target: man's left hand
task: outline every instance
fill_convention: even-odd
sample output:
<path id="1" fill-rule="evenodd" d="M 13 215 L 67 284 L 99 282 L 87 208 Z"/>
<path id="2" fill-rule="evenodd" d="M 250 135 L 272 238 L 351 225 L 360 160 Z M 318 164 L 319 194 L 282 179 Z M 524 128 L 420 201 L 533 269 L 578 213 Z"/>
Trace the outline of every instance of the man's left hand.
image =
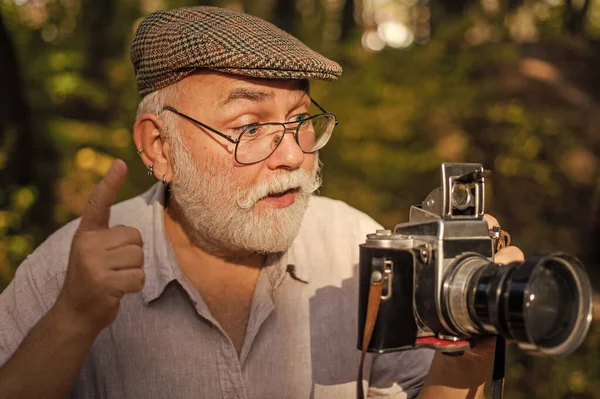
<path id="1" fill-rule="evenodd" d="M 462 356 L 446 356 L 440 352 L 436 352 L 430 370 L 419 398 L 474 398 L 483 398 L 483 387 L 494 359 L 496 337 L 478 337 L 473 342 L 473 347 Z M 505 264 L 524 261 L 524 254 L 518 247 L 508 246 L 497 252 L 494 257 L 494 263 Z M 485 215 L 484 217 L 487 222 L 490 231 L 496 226 L 501 226 L 493 216 Z"/>
<path id="2" fill-rule="evenodd" d="M 474 346 L 472 349 L 465 353 L 465 360 L 481 364 L 481 366 L 489 368 L 493 361 L 493 357 L 495 352 L 495 347 L 496 337 L 479 337 L 473 342 Z M 514 262 L 524 262 L 524 254 L 518 247 L 512 246 L 508 246 L 498 251 L 494 257 L 494 262 L 498 264 L 505 265 Z M 490 232 L 496 226 L 500 226 L 496 218 L 487 214 L 483 217 L 487 221 Z"/>

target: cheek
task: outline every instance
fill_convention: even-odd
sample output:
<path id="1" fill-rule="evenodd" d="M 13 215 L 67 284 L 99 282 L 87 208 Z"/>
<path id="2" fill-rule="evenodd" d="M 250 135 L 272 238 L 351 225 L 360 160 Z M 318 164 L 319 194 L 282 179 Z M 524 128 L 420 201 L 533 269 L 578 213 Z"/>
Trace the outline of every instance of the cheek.
<path id="1" fill-rule="evenodd" d="M 300 167 L 310 173 L 315 169 L 316 165 L 315 163 L 317 155 L 316 153 L 309 153 L 311 154 L 306 154 L 304 155 L 304 159 Z"/>
<path id="2" fill-rule="evenodd" d="M 204 156 L 206 154 L 216 157 L 224 157 L 228 159 L 233 163 L 233 157 L 235 145 L 222 138 L 215 135 L 201 128 L 191 131 L 187 128 L 183 134 L 183 139 L 186 144 L 195 157 L 199 158 Z"/>
<path id="3" fill-rule="evenodd" d="M 182 143 L 189 151 L 192 156 L 196 159 L 200 158 L 200 155 L 207 152 L 209 146 L 206 140 L 202 137 L 198 133 L 194 134 L 187 129 L 182 131 Z"/>
<path id="4" fill-rule="evenodd" d="M 233 168 L 231 173 L 230 178 L 242 187 L 246 187 L 257 184 L 261 179 L 261 174 L 263 170 L 262 163 L 250 165 L 243 165 L 235 164 Z"/>
<path id="5" fill-rule="evenodd" d="M 228 180 L 235 173 L 234 160 L 232 156 L 222 149 L 217 146 L 209 140 L 205 140 L 202 136 L 187 135 L 183 135 L 183 143 L 187 148 L 187 157 L 179 159 L 188 159 L 188 162 L 193 163 L 196 168 L 210 176 L 222 177 Z"/>

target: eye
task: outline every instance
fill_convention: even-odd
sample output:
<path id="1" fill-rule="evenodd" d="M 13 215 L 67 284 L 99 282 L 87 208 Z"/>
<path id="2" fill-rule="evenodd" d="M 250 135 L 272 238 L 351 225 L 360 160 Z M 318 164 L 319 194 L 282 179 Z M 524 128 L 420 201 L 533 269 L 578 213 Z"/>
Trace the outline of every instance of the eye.
<path id="1" fill-rule="evenodd" d="M 244 127 L 243 128 L 243 132 L 245 136 L 253 136 L 257 135 L 261 132 L 263 127 L 257 124 L 252 124 Z"/>
<path id="2" fill-rule="evenodd" d="M 296 115 L 293 119 L 293 122 L 299 122 L 305 119 L 309 116 L 309 115 L 305 113 L 303 114 Z"/>

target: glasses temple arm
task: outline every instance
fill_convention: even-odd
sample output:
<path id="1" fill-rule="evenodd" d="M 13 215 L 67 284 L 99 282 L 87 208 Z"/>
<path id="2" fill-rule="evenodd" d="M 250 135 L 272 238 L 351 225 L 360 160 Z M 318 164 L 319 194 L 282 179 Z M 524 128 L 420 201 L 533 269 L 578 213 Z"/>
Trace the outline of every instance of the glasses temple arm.
<path id="1" fill-rule="evenodd" d="M 323 113 L 328 113 L 325 109 L 316 102 L 313 98 L 309 96 L 310 99 L 312 103 L 318 107 Z M 335 124 L 336 126 L 340 123 L 339 122 L 336 117 L 335 120 Z"/>
<path id="2" fill-rule="evenodd" d="M 316 105 L 323 113 L 327 113 L 327 111 L 316 102 L 313 98 L 309 96 L 310 99 L 312 103 Z"/>
<path id="3" fill-rule="evenodd" d="M 233 144 L 237 144 L 238 140 L 235 139 L 230 136 L 220 132 L 217 130 L 201 122 L 196 120 L 193 118 L 180 112 L 174 108 L 169 106 L 165 106 L 161 111 L 167 110 L 172 112 L 182 117 L 187 120 L 200 126 L 224 138 Z"/>

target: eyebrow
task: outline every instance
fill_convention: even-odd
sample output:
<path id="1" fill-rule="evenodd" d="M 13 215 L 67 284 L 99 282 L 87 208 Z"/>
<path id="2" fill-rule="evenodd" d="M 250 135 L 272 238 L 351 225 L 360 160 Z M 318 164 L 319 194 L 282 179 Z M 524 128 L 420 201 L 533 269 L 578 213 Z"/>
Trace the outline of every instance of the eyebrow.
<path id="1" fill-rule="evenodd" d="M 239 100 L 248 100 L 256 102 L 262 102 L 269 99 L 273 97 L 273 93 L 246 88 L 237 88 L 228 93 L 227 98 L 219 103 L 219 106 L 222 107 L 232 102 Z"/>
<path id="2" fill-rule="evenodd" d="M 249 88 L 242 87 L 233 89 L 228 95 L 227 98 L 219 103 L 220 108 L 228 104 L 237 100 L 248 100 L 256 102 L 262 102 L 266 100 L 271 99 L 274 95 L 272 91 L 268 92 Z M 309 80 L 299 80 L 293 82 L 292 89 L 300 94 L 305 95 L 309 94 Z"/>

